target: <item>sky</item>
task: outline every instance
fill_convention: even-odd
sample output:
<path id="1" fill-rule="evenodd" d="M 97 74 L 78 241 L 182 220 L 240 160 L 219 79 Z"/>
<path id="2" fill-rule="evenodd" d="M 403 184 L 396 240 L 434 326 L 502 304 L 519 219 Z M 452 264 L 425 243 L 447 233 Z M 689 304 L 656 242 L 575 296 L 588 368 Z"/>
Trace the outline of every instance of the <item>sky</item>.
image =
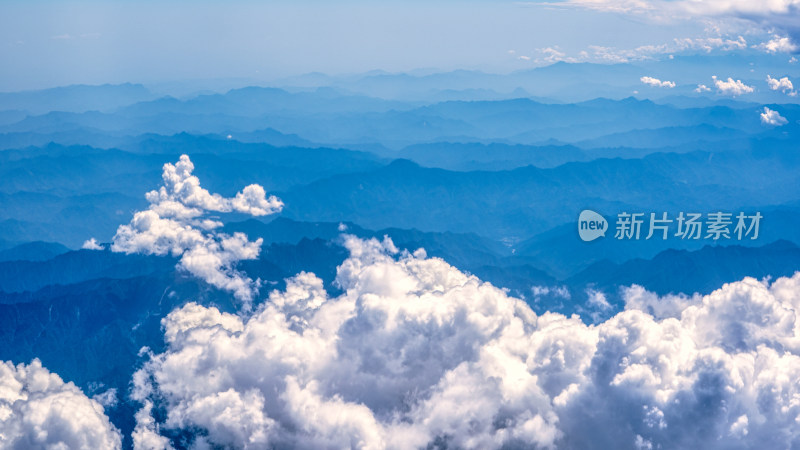
<path id="1" fill-rule="evenodd" d="M 745 40 L 747 48 L 779 38 L 787 39 L 780 51 L 797 51 L 791 18 L 796 18 L 798 0 L 779 0 L 757 7 L 735 0 L 712 0 L 700 11 L 693 1 L 578 0 L 555 3 L 475 0 L 434 2 L 367 1 L 325 2 L 312 0 L 219 2 L 175 0 L 161 1 L 31 1 L 9 0 L 0 9 L 0 92 L 82 83 L 157 82 L 230 78 L 266 80 L 312 72 L 343 74 L 380 70 L 391 71 L 472 69 L 502 73 L 551 63 L 556 60 L 618 62 L 633 58 L 665 56 L 676 51 L 697 50 L 712 41 L 714 49 Z"/>

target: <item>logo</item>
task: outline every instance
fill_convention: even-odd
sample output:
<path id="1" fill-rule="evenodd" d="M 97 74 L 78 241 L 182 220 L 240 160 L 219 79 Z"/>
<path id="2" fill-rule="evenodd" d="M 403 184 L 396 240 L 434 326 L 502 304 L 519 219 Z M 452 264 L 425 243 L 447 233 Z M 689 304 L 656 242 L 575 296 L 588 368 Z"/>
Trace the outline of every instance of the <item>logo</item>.
<path id="1" fill-rule="evenodd" d="M 666 240 L 671 237 L 683 240 L 698 240 L 703 239 L 716 241 L 729 240 L 758 239 L 762 215 L 759 211 L 753 214 L 726 212 L 720 211 L 704 214 L 697 212 L 681 212 L 676 215 L 665 212 L 659 214 L 639 212 L 622 212 L 617 214 L 616 227 L 613 237 L 616 240 L 648 240 L 655 239 Z M 589 242 L 606 235 L 609 225 L 603 216 L 591 210 L 584 210 L 579 214 L 578 229 L 580 238 L 584 241 Z"/>
<path id="2" fill-rule="evenodd" d="M 608 224 L 604 217 L 598 213 L 590 210 L 584 210 L 579 214 L 578 229 L 580 238 L 584 241 L 592 241 L 600 237 L 604 237 L 608 227 Z"/>

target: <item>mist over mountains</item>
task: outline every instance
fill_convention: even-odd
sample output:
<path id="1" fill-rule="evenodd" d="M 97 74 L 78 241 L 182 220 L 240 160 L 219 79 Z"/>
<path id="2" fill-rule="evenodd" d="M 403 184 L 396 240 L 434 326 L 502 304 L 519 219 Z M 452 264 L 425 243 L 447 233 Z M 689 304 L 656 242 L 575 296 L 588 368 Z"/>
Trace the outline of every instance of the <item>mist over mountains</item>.
<path id="1" fill-rule="evenodd" d="M 28 364 L 34 359 L 91 397 L 113 391 L 118 399 L 105 408 L 125 447 L 132 447 L 134 430 L 144 433 L 137 406 L 153 400 L 147 395 L 131 398 L 132 374 L 141 368 L 155 378 L 163 368 L 148 358 L 162 353 L 164 362 L 184 351 L 182 337 L 165 342 L 164 330 L 191 333 L 165 318 L 196 314 L 232 333 L 259 326 L 259 319 L 225 319 L 240 312 L 241 302 L 180 265 L 183 255 L 111 251 L 119 226 L 130 223 L 135 213 L 162 207 L 143 195 L 162 184 L 163 166 L 188 155 L 204 188 L 230 204 L 245 185 L 257 184 L 280 199 L 283 208 L 269 217 L 252 217 L 231 206 L 204 210 L 213 226 L 184 211 L 160 213 L 159 218 L 229 237 L 241 233 L 257 244 L 257 257 L 237 258 L 220 269 L 237 271 L 258 286 L 252 307 L 309 320 L 322 312 L 314 298 L 349 305 L 354 292 L 383 299 L 369 307 L 391 308 L 385 299 L 443 295 L 458 308 L 471 299 L 511 296 L 537 314 L 576 314 L 574 328 L 590 336 L 629 305 L 631 284 L 668 299 L 716 298 L 722 285 L 749 277 L 772 280 L 792 276 L 800 267 L 800 113 L 799 99 L 768 88 L 765 73 L 798 79 L 772 56 L 714 56 L 715 71 L 757 87 L 754 93 L 733 97 L 717 91 L 695 92 L 697 83 L 709 83 L 708 60 L 678 55 L 673 63 L 647 62 L 608 65 L 559 63 L 538 69 L 502 75 L 468 71 L 420 74 L 373 73 L 349 76 L 306 75 L 264 87 L 254 86 L 172 97 L 142 85 L 67 86 L 48 90 L 0 94 L 0 337 L 0 360 Z M 687 240 L 670 233 L 669 239 L 615 240 L 613 223 L 620 212 L 708 214 L 719 211 L 763 214 L 758 239 Z M 579 213 L 586 208 L 602 214 L 612 227 L 603 239 L 583 243 L 577 232 Z M 364 397 L 354 386 L 346 397 L 377 411 L 395 411 L 395 399 Z M 382 269 L 399 271 L 421 287 L 375 287 Z M 295 444 L 289 412 L 281 410 L 276 442 Z M 370 328 L 376 318 L 359 309 L 354 323 L 336 330 L 344 334 Z M 639 81 L 648 74 L 677 82 L 676 88 L 655 89 Z M 190 407 L 163 382 L 164 407 Z M 785 119 L 783 125 L 765 124 L 760 115 L 766 107 Z M 174 444 L 193 442 L 178 429 L 165 436 Z M 429 279 L 415 271 L 416 265 L 437 267 Z M 504 406 L 510 424 L 521 420 L 513 406 Z M 165 412 L 154 409 L 152 420 L 166 425 Z M 426 324 L 417 330 L 458 334 Z M 377 412 L 382 434 L 393 432 Z M 196 416 L 185 423 L 209 425 Z M 451 294 L 465 287 L 469 295 Z M 668 442 L 652 432 L 654 442 Z M 298 318 L 295 327 L 310 326 Z"/>

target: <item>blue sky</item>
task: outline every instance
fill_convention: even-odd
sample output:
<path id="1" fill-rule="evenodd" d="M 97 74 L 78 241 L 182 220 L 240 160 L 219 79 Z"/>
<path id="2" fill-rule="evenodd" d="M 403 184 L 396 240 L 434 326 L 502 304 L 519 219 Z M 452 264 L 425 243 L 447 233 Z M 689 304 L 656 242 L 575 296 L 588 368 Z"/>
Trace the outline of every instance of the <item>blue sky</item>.
<path id="1" fill-rule="evenodd" d="M 711 0 L 703 11 L 692 10 L 693 2 L 632 2 L 625 0 L 578 0 L 556 4 L 501 1 L 449 1 L 443 2 L 355 1 L 331 3 L 304 0 L 295 2 L 255 2 L 125 1 L 103 2 L 5 1 L 0 8 L 0 61 L 0 92 L 77 83 L 158 82 L 194 79 L 237 78 L 263 80 L 315 71 L 337 74 L 381 70 L 389 71 L 475 69 L 500 73 L 547 64 L 556 60 L 615 62 L 645 57 L 664 57 L 676 51 L 700 51 L 736 48 L 740 35 L 748 48 L 782 37 L 788 40 L 781 52 L 793 49 L 792 28 L 785 23 L 796 9 L 795 0 L 784 0 L 788 13 L 776 8 L 753 12 L 740 1 Z"/>

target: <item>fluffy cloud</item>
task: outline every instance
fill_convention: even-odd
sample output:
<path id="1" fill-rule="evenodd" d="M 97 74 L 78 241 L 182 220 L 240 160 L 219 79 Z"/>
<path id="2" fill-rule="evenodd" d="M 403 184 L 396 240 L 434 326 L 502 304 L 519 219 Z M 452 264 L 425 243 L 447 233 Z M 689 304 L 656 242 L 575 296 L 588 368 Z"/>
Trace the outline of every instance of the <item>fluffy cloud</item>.
<path id="1" fill-rule="evenodd" d="M 790 96 L 796 96 L 797 94 L 794 88 L 792 83 L 788 77 L 783 77 L 779 79 L 772 78 L 770 75 L 767 75 L 767 82 L 770 89 L 776 91 L 780 90 L 781 92 L 785 93 Z"/>
<path id="2" fill-rule="evenodd" d="M 788 123 L 787 119 L 780 115 L 778 112 L 767 107 L 764 107 L 762 113 L 760 113 L 760 117 L 762 124 L 773 126 L 780 126 L 784 125 Z"/>
<path id="3" fill-rule="evenodd" d="M 182 155 L 176 164 L 166 163 L 163 168 L 163 186 L 145 195 L 150 204 L 148 210 L 136 212 L 130 223 L 119 227 L 113 239 L 112 250 L 118 252 L 164 255 L 168 254 L 180 258 L 179 267 L 219 288 L 232 291 L 238 299 L 249 304 L 259 284 L 234 269 L 237 261 L 257 258 L 262 240 L 250 241 L 243 233 L 225 234 L 214 230 L 222 225 L 219 221 L 205 217 L 208 212 L 236 212 L 258 216 L 271 214 L 281 210 L 283 203 L 273 195 L 267 198 L 264 188 L 255 184 L 246 187 L 232 198 L 225 198 L 218 194 L 213 194 L 200 186 L 199 179 L 192 174 L 194 166 L 187 155 Z"/>
<path id="4" fill-rule="evenodd" d="M 663 81 L 659 79 L 647 76 L 640 77 L 641 82 L 650 86 L 659 87 L 674 88 L 676 85 L 673 81 Z"/>
<path id="5" fill-rule="evenodd" d="M 771 90 L 780 90 L 784 92 L 793 90 L 793 85 L 791 81 L 786 77 L 778 79 L 773 78 L 769 75 L 767 75 L 767 82 Z"/>
<path id="6" fill-rule="evenodd" d="M 64 383 L 60 377 L 44 368 L 39 360 L 33 360 L 30 365 L 20 364 L 15 366 L 10 362 L 0 362 L 0 447 L 7 449 L 117 449 L 121 447 L 120 434 L 107 418 L 100 403 L 87 397 L 73 383 Z"/>
<path id="7" fill-rule="evenodd" d="M 745 84 L 740 80 L 734 80 L 730 77 L 725 81 L 718 79 L 717 76 L 711 76 L 717 89 L 718 93 L 725 95 L 737 96 L 748 93 L 754 92 L 754 88 Z"/>
<path id="8" fill-rule="evenodd" d="M 103 250 L 103 246 L 102 246 L 97 242 L 95 238 L 90 238 L 92 239 L 87 240 L 83 243 L 81 248 L 83 249 L 94 250 Z"/>
<path id="9" fill-rule="evenodd" d="M 201 186 L 198 178 L 192 174 L 194 166 L 187 155 L 181 155 L 180 160 L 175 164 L 168 163 L 164 165 L 162 174 L 163 186 L 158 190 L 147 193 L 146 197 L 151 204 L 151 210 L 155 210 L 163 217 L 185 219 L 193 219 L 203 215 L 205 211 L 224 212 L 237 212 L 260 216 L 280 211 L 283 205 L 274 195 L 267 199 L 263 187 L 255 184 L 247 186 L 233 198 L 229 199 L 216 194 L 212 194 Z"/>
<path id="10" fill-rule="evenodd" d="M 797 52 L 800 47 L 791 41 L 788 37 L 783 37 L 775 36 L 768 41 L 758 45 L 757 47 L 762 49 L 768 53 L 792 53 Z"/>
<path id="11" fill-rule="evenodd" d="M 597 325 L 585 325 L 579 317 L 548 313 L 538 316 L 523 302 L 422 252 L 400 254 L 391 242 L 345 238 L 351 256 L 336 270 L 342 295 L 328 296 L 319 277 L 301 272 L 250 315 L 236 316 L 190 302 L 164 319 L 166 352 L 154 355 L 134 377 L 133 397 L 142 403 L 134 436 L 137 448 L 165 448 L 165 436 L 184 430 L 197 430 L 194 445 L 245 448 L 417 448 L 429 446 L 463 448 L 537 447 L 586 448 L 786 448 L 800 445 L 800 384 L 800 316 L 800 274 L 768 283 L 748 278 L 725 286 L 707 296 L 660 298 L 636 286 L 625 292 L 626 310 Z M 163 416 L 151 414 L 156 407 L 167 413 Z"/>
<path id="12" fill-rule="evenodd" d="M 705 85 L 703 84 L 698 84 L 696 89 L 694 89 L 694 92 L 699 93 L 711 91 L 712 90 Z"/>

